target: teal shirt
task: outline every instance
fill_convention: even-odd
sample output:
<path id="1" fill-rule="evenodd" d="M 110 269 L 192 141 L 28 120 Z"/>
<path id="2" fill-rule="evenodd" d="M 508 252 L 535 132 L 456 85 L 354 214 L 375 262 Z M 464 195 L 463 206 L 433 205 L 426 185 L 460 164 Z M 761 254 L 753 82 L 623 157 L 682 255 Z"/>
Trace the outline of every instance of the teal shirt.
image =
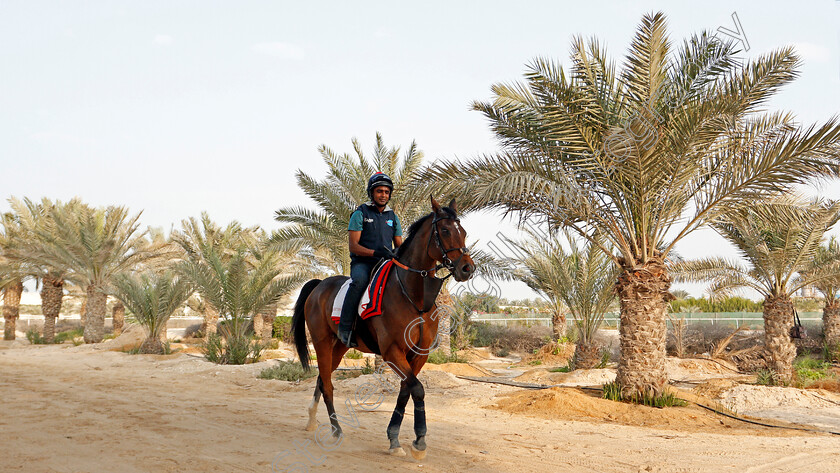
<path id="1" fill-rule="evenodd" d="M 351 231 L 363 231 L 363 217 L 361 211 L 357 210 L 352 213 L 349 221 L 348 230 Z M 402 237 L 402 231 L 400 222 L 398 216 L 397 218 L 395 214 L 395 219 L 394 223 L 395 229 L 395 237 Z"/>

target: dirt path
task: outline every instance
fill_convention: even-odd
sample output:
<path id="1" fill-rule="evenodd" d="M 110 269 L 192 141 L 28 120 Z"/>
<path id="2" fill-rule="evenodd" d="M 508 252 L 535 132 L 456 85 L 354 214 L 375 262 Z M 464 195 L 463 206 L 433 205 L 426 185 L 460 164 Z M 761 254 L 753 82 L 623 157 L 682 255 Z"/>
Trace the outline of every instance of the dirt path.
<path id="1" fill-rule="evenodd" d="M 299 384 L 255 379 L 261 366 L 223 367 L 183 354 L 166 357 L 142 356 L 62 346 L 10 348 L 0 345 L 0 398 L 3 404 L 0 426 L 0 472 L 139 472 L 232 471 L 257 472 L 291 471 L 294 462 L 308 465 L 306 471 L 543 472 L 548 471 L 591 472 L 727 472 L 834 472 L 840 464 L 840 438 L 823 435 L 790 435 L 776 431 L 723 426 L 715 433 L 621 425 L 608 421 L 594 422 L 538 417 L 485 408 L 517 390 L 512 388 L 468 383 L 435 375 L 427 390 L 427 403 L 429 456 L 423 461 L 387 456 L 384 431 L 393 407 L 392 397 L 371 413 L 357 409 L 358 426 L 344 425 L 346 436 L 336 450 L 325 451 L 315 443 L 315 433 L 303 431 L 314 382 L 310 380 Z M 337 400 L 341 404 L 361 382 L 359 378 L 338 383 Z M 405 447 L 413 436 L 410 413 L 403 424 L 402 439 Z M 296 446 L 306 445 L 312 460 L 323 462 L 315 466 L 304 456 L 293 452 Z M 318 420 L 328 421 L 322 405 Z M 348 412 L 343 403 L 338 413 Z"/>

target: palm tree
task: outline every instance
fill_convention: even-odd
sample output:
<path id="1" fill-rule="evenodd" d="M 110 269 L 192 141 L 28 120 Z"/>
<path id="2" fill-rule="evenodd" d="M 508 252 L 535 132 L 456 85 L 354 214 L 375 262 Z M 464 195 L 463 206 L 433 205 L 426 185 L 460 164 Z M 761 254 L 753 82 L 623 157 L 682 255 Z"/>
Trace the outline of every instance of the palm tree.
<path id="1" fill-rule="evenodd" d="M 304 207 L 285 207 L 276 211 L 275 220 L 288 225 L 274 232 L 271 239 L 276 243 L 294 245 L 312 258 L 326 273 L 348 275 L 350 270 L 350 260 L 347 231 L 351 214 L 361 204 L 369 200 L 366 190 L 367 179 L 374 173 L 380 171 L 390 175 L 394 184 L 393 199 L 389 204 L 407 228 L 409 223 L 428 212 L 428 194 L 408 185 L 419 169 L 424 155 L 413 141 L 400 158 L 400 148 L 385 146 L 382 136 L 377 132 L 373 155 L 369 159 L 363 152 L 357 139 L 352 140 L 355 155 L 347 153 L 339 155 L 324 144 L 318 149 L 329 169 L 326 179 L 319 180 L 298 169 L 296 175 L 298 185 L 318 206 L 320 210 L 314 211 Z"/>
<path id="2" fill-rule="evenodd" d="M 823 321 L 824 343 L 828 350 L 829 357 L 835 360 L 840 358 L 840 278 L 824 278 L 813 285 L 824 296 Z M 840 273 L 840 242 L 835 236 L 831 236 L 827 243 L 820 246 L 816 251 L 807 273 L 835 272 Z"/>
<path id="3" fill-rule="evenodd" d="M 47 232 L 57 230 L 56 226 L 47 224 L 51 209 L 55 208 L 58 213 L 70 213 L 83 204 L 77 198 L 65 203 L 59 201 L 53 202 L 44 197 L 39 203 L 26 198 L 22 200 L 11 197 L 9 201 L 25 237 L 19 238 L 10 250 L 10 254 L 17 260 L 27 262 L 28 275 L 40 281 L 42 312 L 44 316 L 43 337 L 46 343 L 51 343 L 55 335 L 55 326 L 61 310 L 64 294 L 65 279 L 67 275 L 67 268 L 54 267 L 39 261 L 39 256 L 45 253 L 45 241 L 38 236 Z"/>
<path id="4" fill-rule="evenodd" d="M 555 337 L 559 338 L 556 319 L 558 313 L 565 307 L 572 313 L 578 337 L 575 353 L 575 367 L 586 369 L 596 367 L 600 358 L 600 348 L 594 342 L 594 337 L 603 322 L 604 315 L 614 301 L 614 285 L 618 272 L 618 266 L 595 244 L 586 243 L 582 247 L 570 233 L 564 233 L 570 249 L 566 251 L 556 233 L 548 238 L 531 232 L 531 240 L 516 244 L 525 256 L 518 261 L 525 267 L 516 272 L 517 276 L 534 290 L 546 296 L 550 302 L 554 313 Z M 593 239 L 601 246 L 608 246 L 602 236 L 596 234 Z"/>
<path id="5" fill-rule="evenodd" d="M 695 281 L 712 280 L 710 292 L 717 295 L 727 295 L 739 288 L 752 288 L 764 296 L 763 311 L 766 349 L 771 359 L 771 367 L 780 383 L 789 383 L 792 379 L 796 349 L 790 335 L 794 320 L 794 308 L 791 297 L 798 289 L 839 277 L 838 268 L 829 266 L 813 272 L 807 271 L 824 235 L 840 218 L 840 201 L 820 201 L 804 202 L 795 197 L 781 196 L 773 200 L 729 212 L 713 223 L 713 228 L 736 247 L 747 262 L 747 266 L 721 258 L 712 258 L 674 263 L 671 270 L 676 280 Z"/>
<path id="6" fill-rule="evenodd" d="M 244 364 L 250 354 L 250 341 L 247 335 L 248 322 L 268 306 L 274 303 L 300 285 L 308 276 L 296 273 L 288 274 L 285 258 L 279 252 L 266 252 L 258 257 L 246 247 L 235 249 L 233 254 L 223 256 L 219 248 L 210 246 L 203 255 L 201 260 L 187 259 L 180 261 L 177 265 L 178 272 L 191 282 L 207 304 L 217 309 L 221 316 L 225 321 L 221 333 L 226 342 L 226 352 L 222 359 L 223 363 Z"/>
<path id="7" fill-rule="evenodd" d="M 147 337 L 140 347 L 140 353 L 149 354 L 160 354 L 164 353 L 161 335 L 171 314 L 180 307 L 194 290 L 186 280 L 177 277 L 170 272 L 159 274 L 151 272 L 142 273 L 139 277 L 124 274 L 115 278 L 114 285 L 116 296 L 132 313 L 139 323 L 147 329 Z"/>
<path id="8" fill-rule="evenodd" d="M 12 248 L 21 240 L 23 232 L 18 219 L 15 214 L 9 212 L 0 214 L 0 289 L 3 293 L 4 340 L 15 340 L 16 322 L 19 316 L 20 301 L 23 290 L 23 279 L 28 276 L 28 270 L 25 263 L 11 254 Z"/>
<path id="9" fill-rule="evenodd" d="M 206 212 L 202 212 L 200 219 L 192 217 L 182 221 L 182 230 L 175 233 L 172 237 L 173 244 L 181 250 L 177 258 L 188 262 L 193 266 L 206 264 L 210 255 L 217 255 L 225 262 L 239 250 L 252 244 L 257 231 L 256 227 L 243 227 L 238 221 L 233 221 L 223 228 L 214 222 Z M 202 297 L 192 306 L 204 315 L 201 331 L 206 339 L 216 332 L 219 315 L 218 309 Z"/>
<path id="10" fill-rule="evenodd" d="M 54 206 L 48 209 L 44 225 L 32 229 L 40 243 L 27 257 L 34 263 L 55 269 L 66 274 L 66 278 L 86 290 L 84 333 L 85 343 L 97 343 L 103 340 L 107 295 L 114 278 L 118 275 L 131 270 L 157 256 L 144 237 L 146 232 L 138 232 L 140 214 L 130 216 L 126 208 L 113 206 L 96 209 L 83 205 L 64 207 Z"/>
<path id="11" fill-rule="evenodd" d="M 473 108 L 485 114 L 504 148 L 504 152 L 467 161 L 437 164 L 419 177 L 431 185 L 446 184 L 445 191 L 457 196 L 464 209 L 496 209 L 567 228 L 599 247 L 592 237 L 597 230 L 615 249 L 616 255 L 601 247 L 622 270 L 616 284 L 621 314 L 618 383 L 624 398 L 661 394 L 667 379 L 665 371 L 665 319 L 671 279 L 664 261 L 681 239 L 728 209 L 736 208 L 811 179 L 813 175 L 837 176 L 839 125 L 834 118 L 822 126 L 796 129 L 789 114 L 755 115 L 773 94 L 796 77 L 799 60 L 790 47 L 761 55 L 740 66 L 735 45 L 712 38 L 708 33 L 695 34 L 676 48 L 668 38 L 664 14 L 645 15 L 630 47 L 623 68 L 618 72 L 597 40 L 575 39 L 572 44 L 571 66 L 568 72 L 559 64 L 545 59 L 534 60 L 523 83 L 494 85 L 492 102 L 476 102 Z"/>

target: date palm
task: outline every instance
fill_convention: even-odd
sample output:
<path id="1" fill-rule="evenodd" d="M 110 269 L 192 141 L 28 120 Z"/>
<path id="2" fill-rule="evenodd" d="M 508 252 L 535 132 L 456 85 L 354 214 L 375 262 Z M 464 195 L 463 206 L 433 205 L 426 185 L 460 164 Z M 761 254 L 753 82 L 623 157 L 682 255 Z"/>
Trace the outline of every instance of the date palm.
<path id="1" fill-rule="evenodd" d="M 173 234 L 172 239 L 175 247 L 179 250 L 175 258 L 187 262 L 193 266 L 207 265 L 211 254 L 226 262 L 240 250 L 249 246 L 255 242 L 257 227 L 244 227 L 239 222 L 234 221 L 223 227 L 214 222 L 206 212 L 202 212 L 200 218 L 191 217 L 182 221 L 182 230 Z M 191 306 L 203 314 L 204 320 L 201 330 L 205 338 L 215 334 L 219 317 L 219 309 L 203 298 L 201 292 Z"/>
<path id="2" fill-rule="evenodd" d="M 790 46 L 758 56 L 741 65 L 736 58 L 737 45 L 719 41 L 707 33 L 696 34 L 676 46 L 668 38 L 664 14 L 645 14 L 620 69 L 611 61 L 597 40 L 574 39 L 569 69 L 548 59 L 535 59 L 521 83 L 493 85 L 494 100 L 474 103 L 474 108 L 485 115 L 504 148 L 500 153 L 467 161 L 439 163 L 423 174 L 420 180 L 436 186 L 444 185 L 466 209 L 497 209 L 567 228 L 596 245 L 591 236 L 597 231 L 611 244 L 617 254 L 602 248 L 622 270 L 615 285 L 620 305 L 620 356 L 617 381 L 623 397 L 661 393 L 667 380 L 665 369 L 665 320 L 671 280 L 664 262 L 676 243 L 724 212 L 809 180 L 815 175 L 838 176 L 838 143 L 840 127 L 834 118 L 823 125 L 799 129 L 788 114 L 756 115 L 776 91 L 796 77 L 799 60 Z"/>
<path id="3" fill-rule="evenodd" d="M 271 239 L 277 243 L 296 246 L 307 254 L 328 273 L 349 275 L 350 261 L 347 231 L 351 214 L 361 204 L 369 200 L 366 190 L 367 180 L 373 173 L 380 171 L 389 175 L 394 183 L 393 198 L 389 204 L 401 220 L 404 228 L 427 211 L 428 194 L 418 192 L 408 185 L 420 167 L 424 155 L 413 141 L 401 156 L 399 147 L 386 147 L 381 135 L 377 133 L 373 155 L 369 158 L 362 150 L 361 144 L 356 139 L 352 140 L 354 154 L 346 153 L 339 155 L 324 144 L 318 150 L 329 169 L 326 178 L 319 180 L 298 169 L 296 175 L 298 186 L 319 206 L 318 210 L 301 207 L 285 207 L 276 211 L 274 219 L 287 225 L 274 233 Z"/>
<path id="4" fill-rule="evenodd" d="M 834 359 L 840 358 L 840 277 L 836 278 L 825 278 L 815 283 L 814 287 L 824 296 L 823 321 L 824 342 L 829 351 L 829 356 Z M 807 273 L 818 273 L 827 271 L 840 273 L 840 241 L 833 235 L 828 241 L 816 250 Z"/>
<path id="5" fill-rule="evenodd" d="M 288 272 L 287 259 L 277 252 L 271 251 L 256 255 L 251 249 L 244 247 L 235 248 L 232 253 L 223 255 L 223 249 L 210 246 L 204 253 L 201 260 L 187 259 L 181 261 L 176 265 L 177 270 L 186 280 L 190 281 L 206 303 L 216 309 L 225 321 L 221 333 L 226 342 L 226 353 L 223 359 L 224 363 L 241 364 L 247 361 L 250 343 L 247 332 L 248 322 L 266 308 L 297 287 L 307 279 L 307 275 Z"/>
<path id="6" fill-rule="evenodd" d="M 39 236 L 57 228 L 53 225 L 48 225 L 46 220 L 50 218 L 50 210 L 54 208 L 60 213 L 69 213 L 83 204 L 77 198 L 65 203 L 44 198 L 39 202 L 26 198 L 22 200 L 11 197 L 9 201 L 25 237 L 18 239 L 11 249 L 10 254 L 17 260 L 27 262 L 28 275 L 40 281 L 40 291 L 42 311 L 44 316 L 43 337 L 47 343 L 51 343 L 55 335 L 55 327 L 62 305 L 67 268 L 55 267 L 40 261 L 39 256 L 45 253 L 45 241 Z"/>
<path id="7" fill-rule="evenodd" d="M 716 258 L 677 262 L 672 265 L 672 273 L 678 281 L 711 281 L 710 292 L 717 295 L 730 295 L 732 291 L 743 288 L 755 289 L 764 297 L 763 311 L 766 349 L 771 359 L 770 367 L 780 382 L 789 383 L 792 379 L 796 349 L 789 334 L 794 322 L 794 309 L 791 296 L 801 288 L 837 279 L 840 274 L 837 266 L 826 266 L 812 271 L 810 266 L 825 234 L 840 218 L 840 201 L 819 201 L 805 202 L 795 197 L 781 196 L 773 200 L 755 204 L 751 207 L 730 211 L 712 224 L 713 228 L 736 247 L 747 264 Z"/>
<path id="8" fill-rule="evenodd" d="M 85 308 L 84 339 L 86 343 L 97 343 L 103 340 L 107 296 L 114 279 L 117 275 L 134 269 L 155 257 L 155 248 L 150 247 L 145 237 L 146 233 L 139 231 L 139 214 L 132 216 L 125 207 L 111 206 L 104 208 L 92 208 L 86 205 L 75 205 L 71 207 L 54 206 L 47 210 L 47 216 L 43 225 L 32 229 L 40 243 L 28 256 L 33 263 L 52 268 L 66 275 L 66 279 L 84 288 L 86 293 Z"/>
<path id="9" fill-rule="evenodd" d="M 575 367 L 586 369 L 596 367 L 600 357 L 600 347 L 594 344 L 594 336 L 601 325 L 605 314 L 615 299 L 614 286 L 619 267 L 595 244 L 586 243 L 582 245 L 569 233 L 565 233 L 568 250 L 564 249 L 562 241 L 556 234 L 548 236 L 530 231 L 530 239 L 515 245 L 523 255 L 517 262 L 523 267 L 513 273 L 535 291 L 547 297 L 554 313 L 553 324 L 559 311 L 565 306 L 573 316 L 578 338 L 575 354 Z M 603 237 L 597 235 L 593 238 L 601 246 L 607 245 Z M 555 327 L 554 334 L 558 336 L 558 331 Z"/>
<path id="10" fill-rule="evenodd" d="M 11 212 L 0 214 L 0 289 L 3 295 L 4 340 L 15 340 L 16 323 L 19 316 L 21 296 L 24 288 L 23 281 L 29 274 L 27 264 L 12 253 L 13 249 L 23 238 L 23 232 L 19 220 L 15 214 Z"/>
<path id="11" fill-rule="evenodd" d="M 176 276 L 170 272 L 157 273 L 151 272 L 145 272 L 136 277 L 123 274 L 116 277 L 114 283 L 114 291 L 117 298 L 133 314 L 136 319 L 147 331 L 147 337 L 140 347 L 140 353 L 149 354 L 164 354 L 164 346 L 161 339 L 161 335 L 170 316 L 183 304 L 193 291 L 191 285 L 185 280 Z"/>

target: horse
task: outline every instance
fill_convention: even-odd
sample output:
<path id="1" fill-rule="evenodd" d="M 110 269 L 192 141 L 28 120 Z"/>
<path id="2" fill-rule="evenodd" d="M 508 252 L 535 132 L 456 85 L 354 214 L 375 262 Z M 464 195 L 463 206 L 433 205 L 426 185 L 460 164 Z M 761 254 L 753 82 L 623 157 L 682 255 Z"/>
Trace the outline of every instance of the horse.
<path id="1" fill-rule="evenodd" d="M 411 446 L 412 456 L 420 461 L 426 454 L 426 427 L 423 384 L 416 377 L 426 362 L 438 332 L 438 314 L 432 310 L 443 281 L 434 274 L 444 267 L 457 282 L 467 281 L 474 273 L 475 265 L 465 244 L 466 232 L 460 224 L 455 199 L 444 208 L 430 195 L 432 212 L 420 218 L 410 226 L 407 238 L 397 250 L 394 266 L 386 278 L 382 300 L 382 314 L 365 320 L 357 318 L 355 332 L 359 350 L 366 353 L 381 354 L 385 362 L 401 379 L 396 405 L 387 429 L 390 454 L 397 456 L 406 455 L 399 442 L 399 430 L 409 397 L 413 399 L 415 439 Z M 314 279 L 304 284 L 294 308 L 291 329 L 298 356 L 304 369 L 309 370 L 309 353 L 305 328 L 308 328 L 317 357 L 318 375 L 315 391 L 308 409 L 309 421 L 306 430 L 313 431 L 318 427 L 316 415 L 321 394 L 330 417 L 332 434 L 340 440 L 343 434 L 335 412 L 331 377 L 348 349 L 337 337 L 337 324 L 331 321 L 333 302 L 342 285 L 348 278 L 344 276 L 333 276 L 322 280 Z"/>

